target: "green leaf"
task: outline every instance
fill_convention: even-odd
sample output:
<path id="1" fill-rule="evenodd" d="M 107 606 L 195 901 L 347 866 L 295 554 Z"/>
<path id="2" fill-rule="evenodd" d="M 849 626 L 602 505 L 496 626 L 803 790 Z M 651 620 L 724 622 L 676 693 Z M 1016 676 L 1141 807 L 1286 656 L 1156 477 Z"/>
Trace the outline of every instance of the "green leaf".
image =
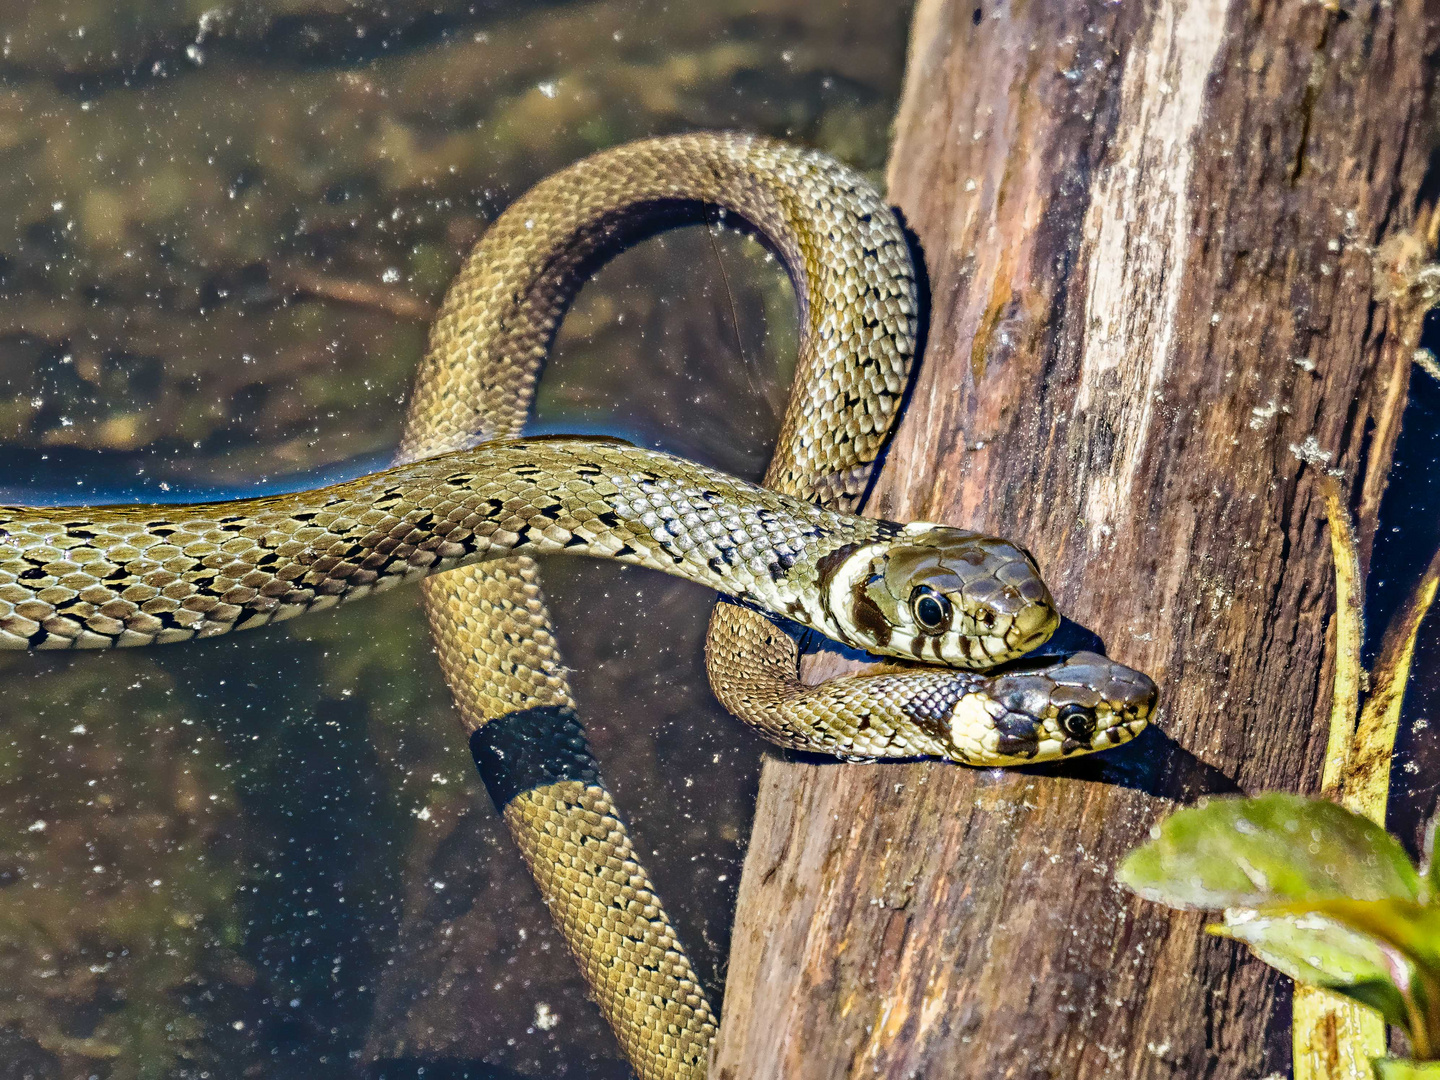
<path id="1" fill-rule="evenodd" d="M 1395 983 L 1396 964 L 1406 964 L 1403 957 L 1365 935 L 1317 915 L 1268 915 L 1246 910 L 1227 910 L 1224 923 L 1207 927 L 1213 933 L 1244 942 L 1261 959 L 1294 980 L 1341 993 L 1379 1012 L 1388 1023 L 1407 1027 L 1411 1019 L 1402 995 Z"/>
<path id="2" fill-rule="evenodd" d="M 1321 916 L 1369 938 L 1403 955 L 1418 967 L 1428 969 L 1432 976 L 1440 979 L 1440 909 L 1409 901 L 1387 899 L 1377 900 L 1356 900 L 1345 898 L 1318 898 L 1311 900 L 1268 905 L 1260 909 L 1261 915 Z"/>
<path id="3" fill-rule="evenodd" d="M 1257 798 L 1217 799 L 1177 812 L 1152 831 L 1152 840 L 1131 853 L 1116 871 L 1117 881 L 1146 898 L 1177 907 L 1212 909 L 1236 907 L 1255 908 L 1277 901 L 1334 898 L 1419 900 L 1419 876 L 1400 843 L 1371 821 L 1330 802 L 1274 792 Z"/>
<path id="4" fill-rule="evenodd" d="M 1373 1060 L 1373 1064 L 1376 1080 L 1440 1080 L 1440 1062 L 1422 1062 L 1393 1058 L 1378 1058 Z"/>

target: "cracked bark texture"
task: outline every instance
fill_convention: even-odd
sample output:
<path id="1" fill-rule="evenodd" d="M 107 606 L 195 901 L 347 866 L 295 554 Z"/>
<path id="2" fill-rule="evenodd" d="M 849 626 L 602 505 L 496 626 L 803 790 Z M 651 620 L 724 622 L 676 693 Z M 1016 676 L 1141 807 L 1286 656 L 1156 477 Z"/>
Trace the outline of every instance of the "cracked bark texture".
<path id="1" fill-rule="evenodd" d="M 976 771 L 934 762 L 880 766 L 777 757 L 767 763 L 740 895 L 714 1077 L 1260 1077 L 1289 1068 L 1289 984 L 1235 945 L 1203 936 L 1200 919 L 1139 901 L 1111 883 L 1114 866 L 1168 810 L 1209 792 L 1318 789 L 1333 668 L 1333 577 L 1315 469 L 1338 471 L 1368 549 L 1404 403 L 1415 320 L 1400 298 L 1417 215 L 1430 200 L 1431 90 L 1440 5 L 1422 0 L 1339 4 L 1156 0 L 1141 4 L 921 0 L 889 171 L 891 195 L 916 233 L 929 275 L 931 306 L 926 358 L 867 512 L 951 522 L 1009 534 L 1033 550 L 1066 614 L 1103 635 L 1112 655 L 1155 676 L 1163 693 L 1157 729 L 1114 754 L 1028 771 Z M 844 666 L 821 658 L 812 678 Z"/>

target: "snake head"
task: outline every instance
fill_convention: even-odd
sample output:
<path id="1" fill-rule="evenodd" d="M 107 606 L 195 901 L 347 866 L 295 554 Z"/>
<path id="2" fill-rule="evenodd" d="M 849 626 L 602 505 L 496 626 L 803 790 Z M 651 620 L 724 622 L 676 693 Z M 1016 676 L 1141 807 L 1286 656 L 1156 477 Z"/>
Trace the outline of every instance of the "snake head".
<path id="1" fill-rule="evenodd" d="M 986 678 L 982 693 L 972 693 L 957 703 L 950 713 L 950 738 L 957 760 L 998 765 L 1055 760 L 1117 746 L 1135 737 L 1146 726 L 1159 694 L 1155 683 L 1144 674 L 1094 652 L 1078 652 L 1061 661 L 1043 658 Z"/>
<path id="2" fill-rule="evenodd" d="M 987 668 L 1019 656 L 1041 645 L 1059 625 L 1059 616 L 1031 555 L 1012 543 L 980 533 L 924 522 L 911 522 L 892 537 L 837 553 L 842 557 L 821 568 L 826 611 L 846 643 L 869 652 L 966 668 Z"/>

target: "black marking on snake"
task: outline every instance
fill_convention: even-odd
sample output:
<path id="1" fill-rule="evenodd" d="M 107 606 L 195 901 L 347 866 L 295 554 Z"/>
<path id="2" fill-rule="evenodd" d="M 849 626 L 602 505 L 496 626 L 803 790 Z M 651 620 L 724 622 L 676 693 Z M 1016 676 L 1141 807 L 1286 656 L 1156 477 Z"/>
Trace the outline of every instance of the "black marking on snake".
<path id="1" fill-rule="evenodd" d="M 596 515 L 597 519 L 608 528 L 617 529 L 621 527 L 620 519 L 616 512 L 611 510 L 607 510 L 601 512 Z"/>
<path id="2" fill-rule="evenodd" d="M 904 712 L 929 733 L 944 737 L 948 735 L 948 726 L 954 706 L 963 698 L 968 689 L 966 682 L 958 678 L 955 682 L 938 686 L 927 693 L 905 702 L 902 706 Z"/>
<path id="3" fill-rule="evenodd" d="M 797 554 L 787 549 L 781 549 L 775 559 L 768 565 L 767 570 L 772 581 L 778 582 L 784 579 L 788 571 L 795 565 L 798 560 Z"/>
<path id="4" fill-rule="evenodd" d="M 999 735 L 996 748 L 998 753 L 1013 756 L 1030 758 L 1038 754 L 1041 728 L 1031 717 L 1008 711 L 995 720 L 995 727 Z"/>
<path id="5" fill-rule="evenodd" d="M 839 568 L 861 545 L 857 544 L 846 544 L 829 552 L 817 560 L 816 567 L 818 582 L 821 586 L 828 586 L 830 580 Z"/>
<path id="6" fill-rule="evenodd" d="M 495 804 L 502 811 L 516 796 L 564 781 L 578 781 L 588 784 L 599 784 L 598 766 L 589 753 L 581 723 L 573 710 L 563 706 L 543 706 L 513 712 L 485 724 L 471 735 L 470 745 L 477 769 Z"/>
<path id="7" fill-rule="evenodd" d="M 494 498 L 488 498 L 476 506 L 474 510 L 487 518 L 492 518 L 498 515 L 503 509 L 504 505 L 502 501 Z"/>
<path id="8" fill-rule="evenodd" d="M 878 645 L 883 647 L 889 644 L 894 629 L 869 594 L 869 586 L 882 579 L 883 575 L 877 573 L 864 580 L 857 580 L 853 585 L 851 591 L 852 608 L 851 615 L 856 626 L 862 630 L 867 631 Z"/>

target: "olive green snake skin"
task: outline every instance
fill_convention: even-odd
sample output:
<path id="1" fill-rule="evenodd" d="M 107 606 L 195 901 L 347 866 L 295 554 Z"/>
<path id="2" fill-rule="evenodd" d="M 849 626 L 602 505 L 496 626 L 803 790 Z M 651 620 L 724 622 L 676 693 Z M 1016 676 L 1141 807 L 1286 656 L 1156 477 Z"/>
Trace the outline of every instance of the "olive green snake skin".
<path id="1" fill-rule="evenodd" d="M 1146 724 L 1156 690 L 1145 676 L 1092 653 L 1019 665 L 991 675 L 911 665 L 813 687 L 800 684 L 791 621 L 873 654 L 984 669 L 1016 658 L 1046 640 L 1059 619 L 1029 555 L 1003 540 L 920 522 L 905 526 L 851 516 L 902 401 L 915 348 L 918 302 L 907 243 L 892 213 L 865 180 L 818 153 L 740 135 L 692 135 L 632 144 L 590 158 L 542 182 L 495 221 L 450 288 L 419 374 L 395 468 L 316 491 L 227 503 L 153 507 L 0 508 L 0 648 L 101 648 L 179 641 L 263 625 L 419 578 L 442 668 L 486 782 L 620 1045 L 643 1079 L 702 1077 L 717 1023 L 589 754 L 530 555 L 564 551 L 627 561 L 704 583 L 737 601 L 717 606 L 706 647 L 713 687 L 726 707 L 779 743 L 856 758 L 933 756 L 984 766 L 1046 760 L 1118 745 Z M 663 454 L 598 439 L 519 439 L 550 344 L 568 303 L 592 268 L 625 245 L 673 224 L 702 220 L 719 210 L 758 232 L 781 257 L 794 283 L 802 320 L 795 389 L 763 489 Z"/>

